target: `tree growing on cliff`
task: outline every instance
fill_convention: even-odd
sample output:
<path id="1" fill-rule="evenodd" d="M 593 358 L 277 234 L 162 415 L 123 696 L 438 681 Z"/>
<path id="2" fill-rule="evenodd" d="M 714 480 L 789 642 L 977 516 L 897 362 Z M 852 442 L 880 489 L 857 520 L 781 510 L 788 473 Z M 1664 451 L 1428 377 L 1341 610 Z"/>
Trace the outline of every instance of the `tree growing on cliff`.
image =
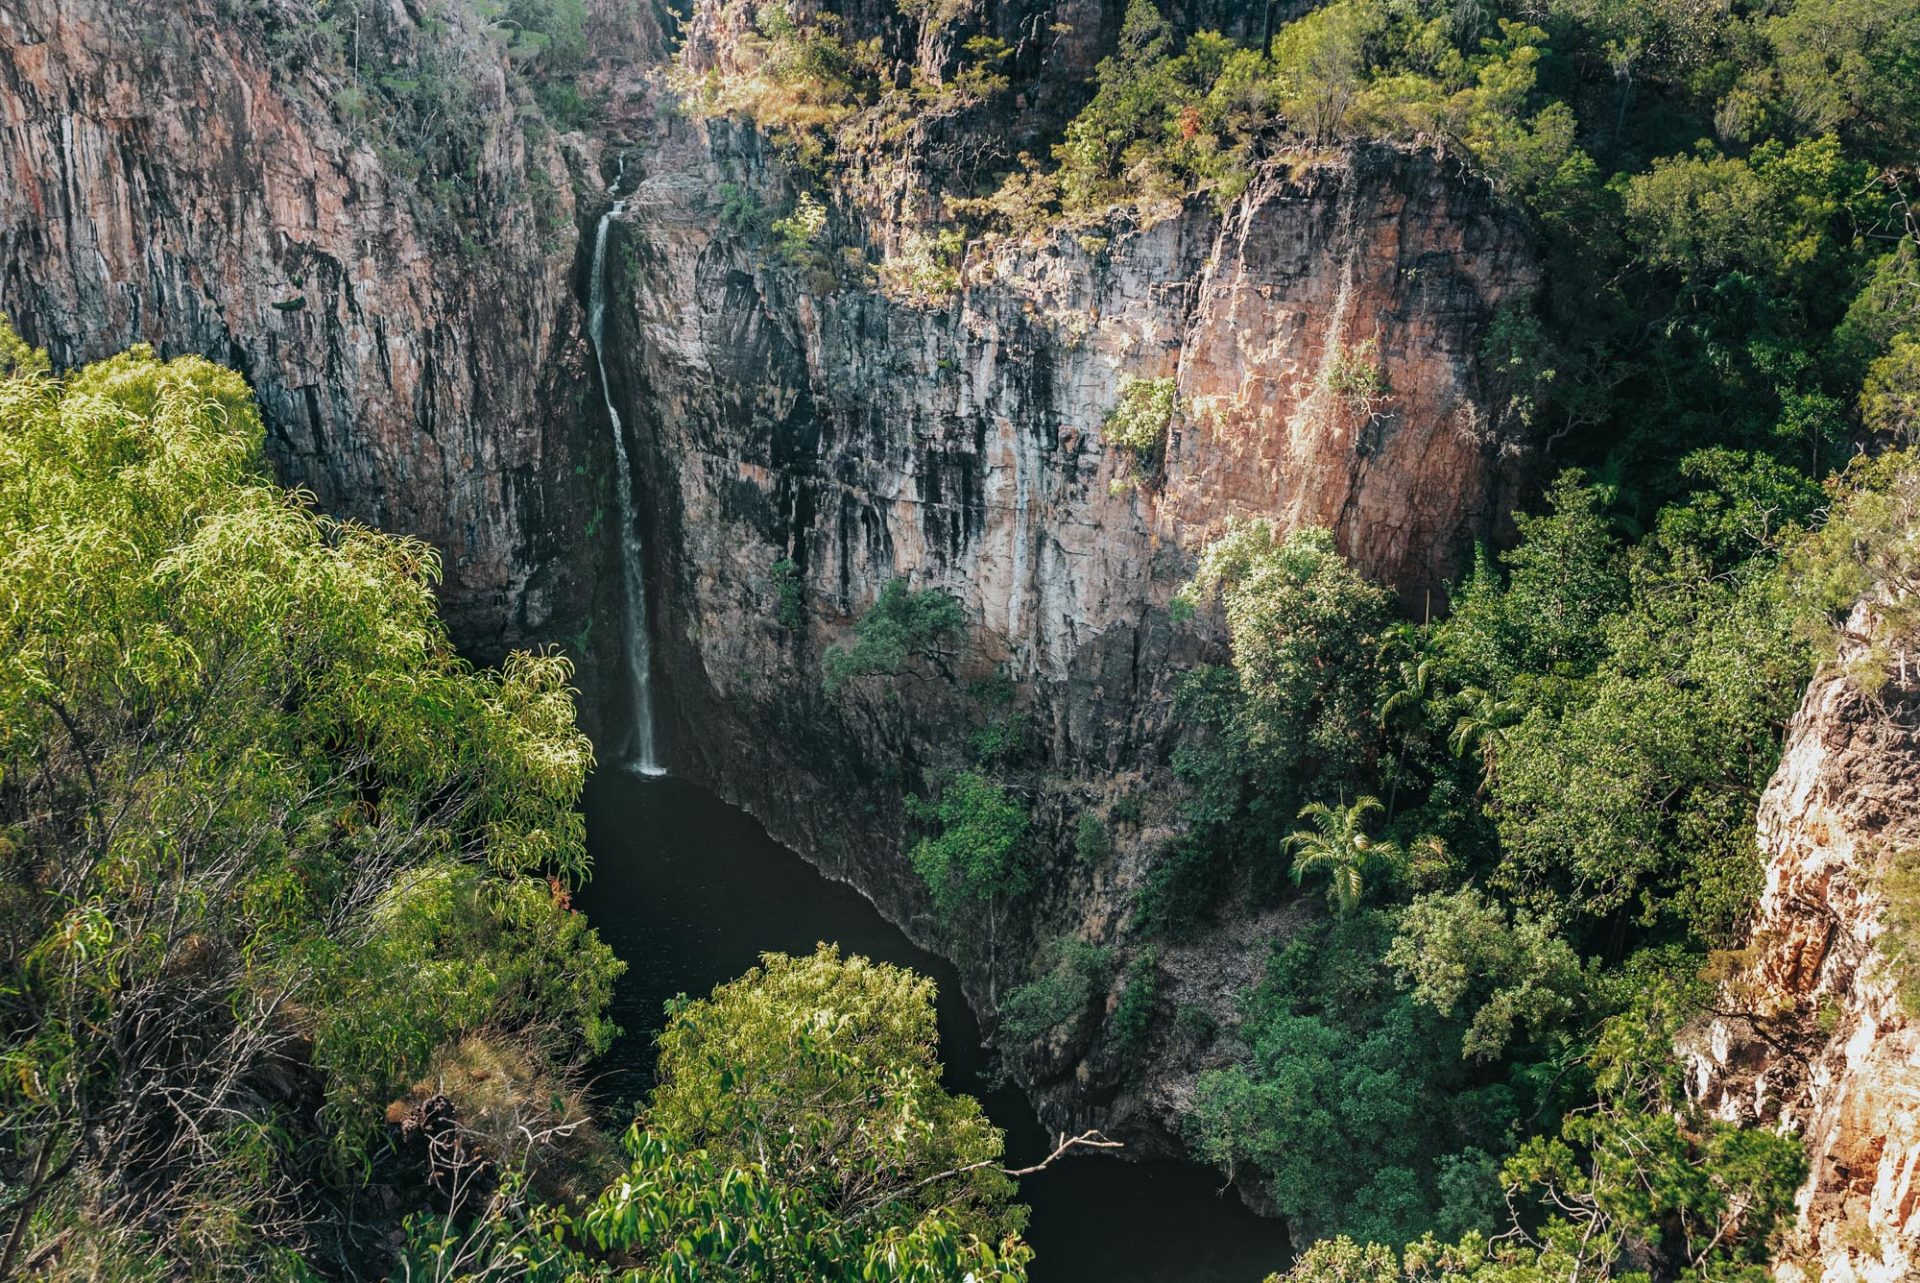
<path id="1" fill-rule="evenodd" d="M 948 662 L 965 636 L 965 617 L 958 601 L 951 594 L 936 588 L 911 590 L 904 578 L 889 579 L 874 602 L 855 625 L 855 640 L 849 645 L 831 647 L 822 658 L 824 685 L 829 695 L 836 695 L 853 679 L 869 676 L 895 676 L 904 671 L 909 661 L 918 658 L 931 662 L 943 673 L 950 675 Z"/>
<path id="2" fill-rule="evenodd" d="M 963 771 L 946 780 L 933 800 L 908 798 L 908 817 L 934 830 L 912 846 L 910 861 L 929 889 L 936 913 L 950 930 L 960 925 L 967 910 L 985 907 L 991 973 L 1000 911 L 1008 897 L 1022 894 L 1032 886 L 1035 852 L 1029 840 L 1029 814 L 1001 785 L 976 771 Z"/>

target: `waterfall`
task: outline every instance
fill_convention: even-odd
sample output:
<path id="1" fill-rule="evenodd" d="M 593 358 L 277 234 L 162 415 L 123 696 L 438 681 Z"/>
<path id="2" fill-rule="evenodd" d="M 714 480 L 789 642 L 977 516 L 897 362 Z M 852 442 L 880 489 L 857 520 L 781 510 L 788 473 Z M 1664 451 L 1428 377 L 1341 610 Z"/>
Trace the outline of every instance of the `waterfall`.
<path id="1" fill-rule="evenodd" d="M 606 251 L 610 223 L 625 210 L 626 199 L 617 197 L 598 223 L 595 236 L 589 292 L 588 332 L 595 356 L 607 415 L 612 428 L 620 522 L 621 564 L 625 606 L 622 641 L 629 682 L 633 728 L 628 763 L 643 775 L 663 775 L 667 773 L 656 757 L 652 709 L 650 665 L 651 652 L 643 574 L 642 546 L 634 503 L 632 469 L 624 439 L 622 420 L 614 404 L 604 358 Z M 615 196 L 624 172 L 624 156 L 608 194 Z"/>

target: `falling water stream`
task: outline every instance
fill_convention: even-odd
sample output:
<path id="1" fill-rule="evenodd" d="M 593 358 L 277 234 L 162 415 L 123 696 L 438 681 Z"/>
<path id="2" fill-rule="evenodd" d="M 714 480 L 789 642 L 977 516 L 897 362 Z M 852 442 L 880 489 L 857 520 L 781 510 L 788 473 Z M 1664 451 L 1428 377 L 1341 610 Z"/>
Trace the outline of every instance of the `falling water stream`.
<path id="1" fill-rule="evenodd" d="M 656 776 L 666 774 L 656 755 L 651 688 L 651 652 L 644 581 L 643 550 L 634 503 L 632 469 L 624 437 L 623 426 L 607 375 L 604 350 L 606 252 L 610 223 L 625 211 L 626 200 L 617 195 L 624 172 L 624 156 L 608 193 L 615 198 L 596 228 L 589 289 L 588 328 L 613 439 L 620 518 L 621 567 L 625 603 L 622 643 L 632 707 L 632 733 L 627 752 L 628 765 L 641 774 Z"/>
<path id="2" fill-rule="evenodd" d="M 1007 1130 L 1009 1161 L 1032 1164 L 1051 1147 L 1026 1100 L 992 1078 L 979 1029 L 951 964 L 914 946 L 853 889 L 826 879 L 772 839 L 749 816 L 689 781 L 634 778 L 667 774 L 656 755 L 645 587 L 631 463 L 606 371 L 603 347 L 609 225 L 626 210 L 623 162 L 594 239 L 587 321 L 614 441 L 625 605 L 622 644 L 632 710 L 623 771 L 595 773 L 585 799 L 587 838 L 597 874 L 582 899 L 604 938 L 631 967 L 615 995 L 614 1014 L 629 1033 L 608 1057 L 602 1091 L 632 1099 L 648 1087 L 665 1000 L 678 993 L 700 994 L 751 967 L 765 949 L 804 953 L 817 941 L 914 968 L 938 982 L 942 1059 L 949 1086 L 981 1096 L 994 1120 Z M 1030 1274 L 1035 1283 L 1251 1283 L 1290 1261 L 1285 1227 L 1250 1214 L 1206 1169 L 1167 1160 L 1132 1163 L 1079 1157 L 1021 1179 L 1021 1196 L 1034 1210 L 1027 1236 L 1039 1255 Z"/>

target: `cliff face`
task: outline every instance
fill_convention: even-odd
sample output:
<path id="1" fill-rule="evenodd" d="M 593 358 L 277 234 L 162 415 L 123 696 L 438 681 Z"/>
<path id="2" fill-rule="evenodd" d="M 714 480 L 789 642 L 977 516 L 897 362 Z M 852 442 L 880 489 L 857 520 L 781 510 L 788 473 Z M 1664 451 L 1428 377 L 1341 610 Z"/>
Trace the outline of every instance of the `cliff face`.
<path id="1" fill-rule="evenodd" d="M 270 433 L 269 450 L 285 479 L 311 489 L 326 509 L 430 540 L 445 556 L 444 608 L 457 637 L 480 652 L 580 624 L 585 569 L 582 423 L 571 407 L 586 394 L 576 293 L 573 181 L 551 136 L 524 128 L 503 61 L 478 33 L 444 21 L 431 35 L 455 59 L 474 125 L 465 176 L 486 218 L 462 218 L 408 171 L 411 156 L 342 125 L 340 105 L 367 100 L 355 84 L 317 68 L 300 40 L 314 20 L 295 4 L 17 0 L 0 9 L 0 309 L 62 365 L 95 359 L 142 340 L 169 354 L 195 351 L 240 368 L 256 386 Z M 394 4 L 378 16 L 396 35 L 425 38 L 412 7 Z"/>
<path id="2" fill-rule="evenodd" d="M 1367 571 L 1399 585 L 1416 611 L 1507 508 L 1521 457 L 1492 421 L 1477 357 L 1496 311 L 1532 287 L 1534 264 L 1521 226 L 1484 191 L 1429 157 L 1379 149 L 1269 173 L 1223 215 L 1200 203 L 1147 229 L 1114 223 L 1097 237 L 970 251 L 952 293 L 910 300 L 785 264 L 762 236 L 728 230 L 717 193 L 747 191 L 778 208 L 781 181 L 751 134 L 683 121 L 629 168 L 639 178 L 614 236 L 609 349 L 616 395 L 637 436 L 650 516 L 648 569 L 671 761 L 754 811 L 782 838 L 869 893 L 896 920 L 915 921 L 925 896 L 903 855 L 900 794 L 964 760 L 967 728 L 997 715 L 983 689 L 997 673 L 1036 730 L 1037 828 L 1056 856 L 1042 889 L 967 966 L 977 997 L 1023 978 L 1032 942 L 1069 928 L 1109 942 L 1124 934 L 1133 888 L 1164 831 L 1133 835 L 1110 866 L 1086 869 L 1068 851 L 1071 819 L 1165 773 L 1172 692 L 1184 669 L 1224 654 L 1207 628 L 1173 627 L 1165 609 L 1205 543 L 1235 517 L 1327 526 Z M 928 667 L 822 694 L 820 660 L 895 576 L 954 594 L 971 630 L 948 675 Z M 1181 402 L 1160 464 L 1147 475 L 1100 433 L 1126 376 L 1175 379 Z M 1125 1069 L 1078 1044 L 1031 1069 L 1077 1110 Z M 1369 407 L 1339 393 L 1331 369 L 1360 358 L 1377 362 L 1391 391 Z M 782 622 L 776 564 L 787 561 L 805 621 Z M 859 231 L 834 225 L 833 264 L 861 257 Z M 1224 1008 L 1246 975 L 1210 979 L 1208 1002 Z M 1167 954 L 1171 987 L 1189 983 L 1178 953 Z M 1256 969 L 1261 949 L 1228 950 Z"/>
<path id="3" fill-rule="evenodd" d="M 956 289 L 913 301 L 878 287 L 871 239 L 905 234 L 834 219 L 827 262 L 798 267 L 720 216 L 726 184 L 783 208 L 791 180 L 752 133 L 675 118 L 645 73 L 660 33 L 617 0 L 592 5 L 589 30 L 617 144 L 554 136 L 495 46 L 458 7 L 370 6 L 392 47 L 432 51 L 460 134 L 445 173 L 422 165 L 430 141 L 381 128 L 358 42 L 316 55 L 305 0 L 21 0 L 0 10 L 0 308 L 65 364 L 143 341 L 236 364 L 257 386 L 277 467 L 332 511 L 430 540 L 446 557 L 445 612 L 460 644 L 482 655 L 519 642 L 562 639 L 584 664 L 590 692 L 617 670 L 611 450 L 583 336 L 587 265 L 613 151 L 625 156 L 627 207 L 609 242 L 608 369 L 636 463 L 667 761 L 759 814 L 779 835 L 931 940 L 923 889 L 902 854 L 901 796 L 965 758 L 968 732 L 1013 710 L 1036 732 L 1019 756 L 1050 865 L 1042 886 L 964 966 L 977 999 L 1024 978 L 1035 942 L 1064 929 L 1124 944 L 1132 895 L 1168 817 L 1129 825 L 1112 860 L 1083 865 L 1069 851 L 1073 820 L 1165 778 L 1172 691 L 1182 670 L 1225 654 L 1207 627 L 1173 627 L 1165 607 L 1204 544 L 1236 516 L 1328 525 L 1365 569 L 1400 586 L 1415 610 L 1507 508 L 1521 460 L 1495 418 L 1477 357 L 1497 309 L 1531 289 L 1535 268 L 1522 227 L 1488 193 L 1432 157 L 1378 149 L 1273 169 L 1224 214 L 1198 203 L 1147 229 L 1121 222 L 1042 246 L 970 250 Z M 825 696 L 819 662 L 895 576 L 956 594 L 970 627 L 948 673 L 929 666 Z M 1177 1074 L 1131 1072 L 1089 1024 L 1023 1069 L 1054 1113 L 1150 1127 L 1178 1102 Z M 992 19 L 1025 38 L 1035 84 L 1086 72 L 1111 40 L 1121 6 L 1074 0 L 1075 36 L 1052 39 L 1047 5 L 1010 6 Z M 1259 963 L 1256 923 L 1163 954 L 1163 994 L 1223 1011 Z M 1144 472 L 1100 435 L 1125 375 L 1175 379 L 1182 402 L 1160 459 Z M 1387 384 L 1362 405 L 1331 376 L 1353 360 L 1377 365 Z M 783 620 L 775 563 L 785 560 L 801 620 Z"/>
<path id="4" fill-rule="evenodd" d="M 1768 859 L 1766 885 L 1745 966 L 1723 993 L 1721 1007 L 1745 1014 L 1721 1016 L 1699 1032 L 1688 1049 L 1694 1091 L 1724 1119 L 1795 1130 L 1807 1140 L 1811 1175 L 1799 1195 L 1799 1222 L 1775 1275 L 1784 1280 L 1832 1283 L 1894 1283 L 1920 1276 L 1920 1025 L 1904 1010 L 1879 946 L 1887 927 L 1881 876 L 1891 858 L 1920 844 L 1920 698 L 1891 684 L 1876 699 L 1837 671 L 1816 679 L 1791 727 L 1783 760 L 1763 800 L 1757 827 Z"/>

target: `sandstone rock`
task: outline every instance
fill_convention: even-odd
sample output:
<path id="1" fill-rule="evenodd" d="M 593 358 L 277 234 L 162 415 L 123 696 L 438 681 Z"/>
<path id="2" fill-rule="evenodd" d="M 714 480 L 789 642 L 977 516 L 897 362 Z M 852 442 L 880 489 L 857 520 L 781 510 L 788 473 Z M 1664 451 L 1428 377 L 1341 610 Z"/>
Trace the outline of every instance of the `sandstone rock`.
<path id="1" fill-rule="evenodd" d="M 481 132 L 470 179 L 486 202 L 486 219 L 463 222 L 342 122 L 330 104 L 349 86 L 275 56 L 256 7 L 209 0 L 124 4 L 108 0 L 21 0 L 0 11 L 0 309 L 63 366 L 96 359 L 143 340 L 167 355 L 196 352 L 239 368 L 255 385 L 269 431 L 269 451 L 286 481 L 309 488 L 327 510 L 431 541 L 445 557 L 444 609 L 460 641 L 484 653 L 556 630 L 555 611 L 574 613 L 587 507 L 574 474 L 587 460 L 571 408 L 583 387 L 572 181 L 553 137 L 528 132 L 502 60 L 479 34 L 449 23 L 438 38 L 459 44 Z M 409 7 L 395 6 L 389 21 L 410 25 Z"/>
<path id="2" fill-rule="evenodd" d="M 1798 1224 L 1775 1272 L 1778 1279 L 1827 1283 L 1897 1283 L 1920 1276 L 1920 1026 L 1903 1007 L 1876 945 L 1885 929 L 1877 874 L 1892 853 L 1920 844 L 1920 699 L 1889 684 L 1881 697 L 1868 697 L 1836 666 L 1816 679 L 1791 727 L 1782 761 L 1762 800 L 1757 829 L 1769 864 L 1746 964 L 1726 989 L 1719 1005 L 1729 1012 L 1692 1033 L 1685 1044 L 1693 1092 L 1722 1119 L 1791 1129 L 1805 1138 L 1812 1170 L 1798 1197 Z"/>

